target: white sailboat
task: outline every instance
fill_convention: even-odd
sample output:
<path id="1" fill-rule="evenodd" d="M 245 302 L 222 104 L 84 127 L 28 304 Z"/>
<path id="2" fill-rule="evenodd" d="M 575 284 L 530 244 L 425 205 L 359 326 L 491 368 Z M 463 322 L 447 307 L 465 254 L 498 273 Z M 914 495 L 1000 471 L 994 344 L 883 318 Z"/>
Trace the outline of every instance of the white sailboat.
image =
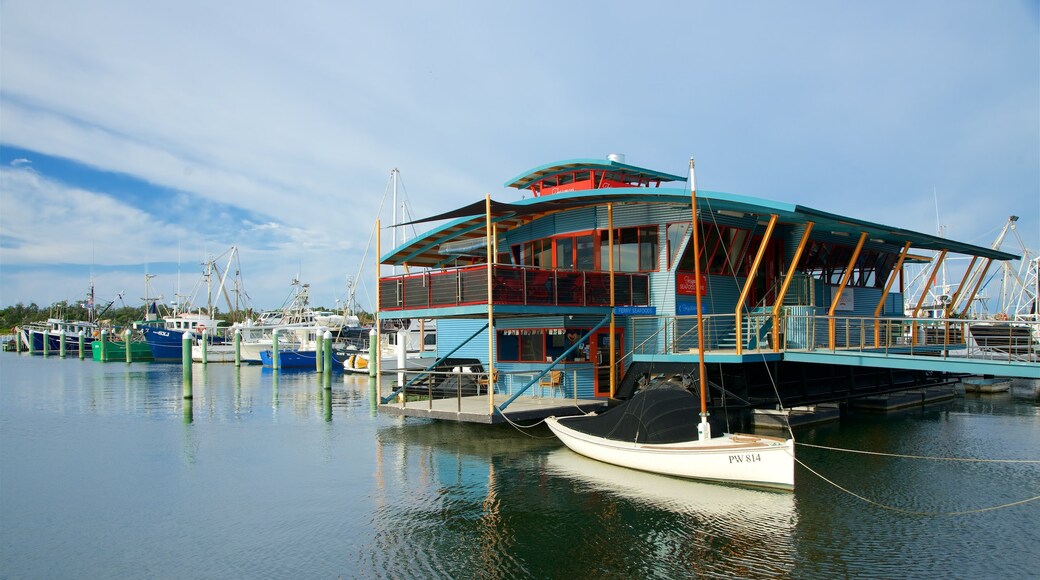
<path id="1" fill-rule="evenodd" d="M 619 466 L 672 476 L 717 482 L 792 490 L 794 486 L 794 440 L 745 434 L 725 434 L 713 438 L 708 418 L 706 393 L 707 383 L 704 362 L 703 332 L 698 332 L 700 419 L 694 438 L 690 428 L 691 413 L 682 413 L 688 392 L 680 389 L 658 389 L 661 397 L 650 390 L 639 392 L 629 401 L 597 417 L 547 418 L 546 423 L 556 436 L 571 450 L 594 459 Z M 700 279 L 699 241 L 694 163 L 690 160 L 690 182 L 692 202 L 692 231 L 695 260 L 695 278 Z M 703 328 L 700 284 L 696 288 L 697 328 Z M 661 425 L 649 426 L 648 421 L 657 421 L 660 416 Z"/>

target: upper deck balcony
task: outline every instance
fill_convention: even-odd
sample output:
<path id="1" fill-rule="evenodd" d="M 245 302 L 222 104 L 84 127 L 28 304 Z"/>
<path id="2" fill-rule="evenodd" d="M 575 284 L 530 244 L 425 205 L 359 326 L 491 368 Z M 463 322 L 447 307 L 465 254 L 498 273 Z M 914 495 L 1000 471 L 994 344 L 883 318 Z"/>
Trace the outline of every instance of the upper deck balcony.
<path id="1" fill-rule="evenodd" d="M 492 268 L 492 304 L 555 307 L 610 307 L 610 272 L 557 270 L 510 265 L 494 264 Z M 453 307 L 488 304 L 488 287 L 487 264 L 482 264 L 380 278 L 380 311 L 387 311 Z M 614 273 L 615 305 L 644 306 L 649 304 L 649 276 L 641 273 Z"/>

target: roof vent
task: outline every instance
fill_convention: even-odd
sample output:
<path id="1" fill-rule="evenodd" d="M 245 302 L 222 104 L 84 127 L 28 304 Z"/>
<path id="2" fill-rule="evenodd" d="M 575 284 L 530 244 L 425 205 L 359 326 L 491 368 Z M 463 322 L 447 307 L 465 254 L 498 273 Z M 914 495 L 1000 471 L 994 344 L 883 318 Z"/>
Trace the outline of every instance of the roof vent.
<path id="1" fill-rule="evenodd" d="M 625 154 L 612 153 L 606 156 L 609 161 L 620 163 L 625 163 Z"/>

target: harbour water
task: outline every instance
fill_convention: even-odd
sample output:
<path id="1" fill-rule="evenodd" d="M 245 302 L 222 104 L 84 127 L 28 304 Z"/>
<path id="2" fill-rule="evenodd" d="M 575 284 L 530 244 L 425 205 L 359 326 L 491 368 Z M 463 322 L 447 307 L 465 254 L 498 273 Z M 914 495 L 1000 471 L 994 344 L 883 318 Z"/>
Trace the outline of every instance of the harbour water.
<path id="1" fill-rule="evenodd" d="M 259 367 L 194 366 L 194 400 L 185 403 L 179 365 L 109 363 L 2 353 L 0 357 L 0 578 L 641 578 L 645 577 L 836 578 L 1027 578 L 1040 572 L 1040 501 L 978 512 L 1040 495 L 1040 464 L 938 461 L 843 453 L 801 446 L 797 457 L 820 476 L 798 465 L 794 493 L 750 490 L 671 479 L 607 466 L 569 453 L 544 427 L 478 426 L 385 416 L 375 410 L 374 386 L 367 377 L 333 373 L 329 391 L 314 371 L 276 373 Z M 999 395 L 963 395 L 944 403 L 897 412 L 853 414 L 838 422 L 797 431 L 800 443 L 906 455 L 1040 460 L 1040 403 L 1032 384 Z"/>

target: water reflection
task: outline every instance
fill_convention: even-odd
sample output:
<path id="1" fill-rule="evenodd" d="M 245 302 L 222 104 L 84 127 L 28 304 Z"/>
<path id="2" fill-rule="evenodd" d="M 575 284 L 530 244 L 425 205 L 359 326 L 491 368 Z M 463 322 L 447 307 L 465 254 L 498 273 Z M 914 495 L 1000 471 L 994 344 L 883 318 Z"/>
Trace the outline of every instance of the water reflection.
<path id="1" fill-rule="evenodd" d="M 584 457 L 564 447 L 547 454 L 545 468 L 548 473 L 569 480 L 575 491 L 603 493 L 610 498 L 668 512 L 678 517 L 661 519 L 659 527 L 653 530 L 655 543 L 679 547 L 685 552 L 680 558 L 695 571 L 705 573 L 743 573 L 755 570 L 786 574 L 791 569 L 782 562 L 791 562 L 795 551 L 793 536 L 798 521 L 794 494 L 711 484 L 662 476 L 618 467 Z M 715 568 L 724 563 L 725 571 Z"/>
<path id="2" fill-rule="evenodd" d="M 497 426 L 407 422 L 377 429 L 376 458 L 376 527 L 380 545 L 410 552 L 415 575 L 446 574 L 463 569 L 489 571 L 488 576 L 582 577 L 704 574 L 749 577 L 773 577 L 790 573 L 795 559 L 794 530 L 798 521 L 793 494 L 727 487 L 670 478 L 619 468 L 584 458 L 564 448 L 544 429 L 530 436 Z M 590 570 L 584 553 L 599 553 L 603 560 Z M 414 546 L 427 546 L 417 555 Z"/>

